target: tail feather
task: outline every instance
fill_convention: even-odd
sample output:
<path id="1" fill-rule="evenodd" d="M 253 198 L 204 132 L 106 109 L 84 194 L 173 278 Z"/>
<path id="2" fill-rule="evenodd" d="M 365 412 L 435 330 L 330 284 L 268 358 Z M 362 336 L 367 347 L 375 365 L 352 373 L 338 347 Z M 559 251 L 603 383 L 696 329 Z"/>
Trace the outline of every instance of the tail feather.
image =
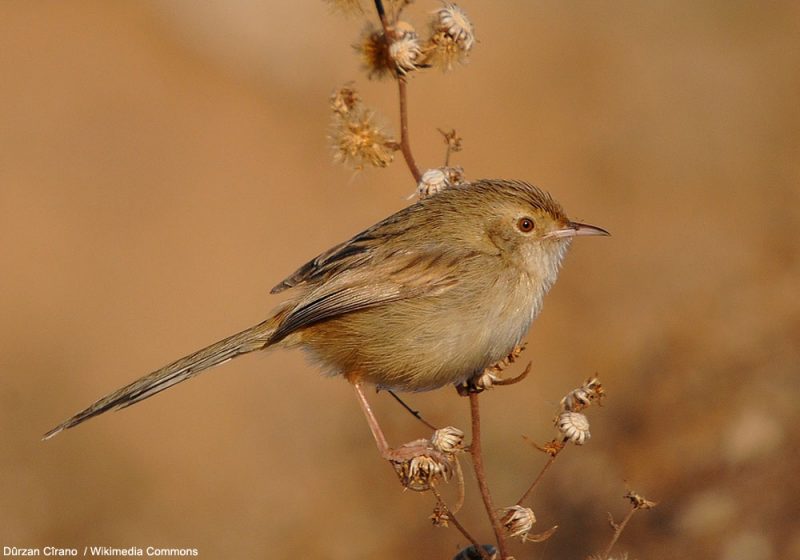
<path id="1" fill-rule="evenodd" d="M 211 367 L 221 364 L 241 355 L 264 348 L 269 345 L 270 338 L 275 329 L 275 319 L 270 319 L 255 326 L 233 335 L 163 367 L 102 398 L 49 431 L 43 437 L 44 441 L 49 439 L 66 429 L 73 427 L 93 417 L 110 410 L 124 408 L 141 401 L 192 377 Z"/>

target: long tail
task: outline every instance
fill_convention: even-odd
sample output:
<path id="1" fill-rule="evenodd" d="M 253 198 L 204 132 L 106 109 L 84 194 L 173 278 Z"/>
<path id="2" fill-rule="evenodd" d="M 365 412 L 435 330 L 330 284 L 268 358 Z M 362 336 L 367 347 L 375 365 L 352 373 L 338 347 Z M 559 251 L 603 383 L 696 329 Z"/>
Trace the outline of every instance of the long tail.
<path id="1" fill-rule="evenodd" d="M 238 356 L 264 348 L 270 344 L 270 338 L 275 329 L 276 320 L 272 318 L 257 325 L 222 340 L 174 362 L 137 380 L 102 398 L 49 431 L 43 437 L 44 441 L 49 439 L 66 429 L 73 427 L 93 417 L 110 410 L 123 408 L 141 401 L 194 376 L 209 368 L 223 363 Z"/>

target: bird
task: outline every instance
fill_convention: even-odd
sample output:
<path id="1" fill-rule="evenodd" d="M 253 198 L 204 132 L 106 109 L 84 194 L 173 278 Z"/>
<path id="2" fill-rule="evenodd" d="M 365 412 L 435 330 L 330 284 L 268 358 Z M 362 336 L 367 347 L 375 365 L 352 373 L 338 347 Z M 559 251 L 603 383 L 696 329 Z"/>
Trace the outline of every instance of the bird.
<path id="1" fill-rule="evenodd" d="M 494 179 L 476 181 L 446 188 L 423 198 L 313 258 L 275 286 L 270 292 L 290 294 L 265 320 L 173 362 L 97 400 L 46 433 L 44 440 L 108 411 L 128 407 L 236 357 L 271 348 L 302 348 L 327 374 L 341 376 L 352 384 L 382 457 L 394 461 L 400 452 L 390 448 L 363 390 L 370 385 L 393 391 L 420 392 L 468 382 L 508 355 L 519 345 L 542 308 L 543 298 L 555 282 L 571 241 L 578 236 L 609 236 L 604 228 L 569 220 L 561 205 L 548 193 L 526 182 Z"/>

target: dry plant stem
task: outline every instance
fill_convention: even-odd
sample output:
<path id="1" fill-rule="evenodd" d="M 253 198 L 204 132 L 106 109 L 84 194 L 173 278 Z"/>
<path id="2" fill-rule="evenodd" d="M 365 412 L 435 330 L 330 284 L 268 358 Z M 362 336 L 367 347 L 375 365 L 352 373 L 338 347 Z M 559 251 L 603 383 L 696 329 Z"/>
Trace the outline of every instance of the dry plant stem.
<path id="1" fill-rule="evenodd" d="M 400 146 L 407 165 L 415 181 L 418 184 L 421 178 L 421 173 L 415 161 L 411 151 L 408 127 L 407 90 L 407 86 L 406 79 L 402 76 L 397 77 L 399 95 L 400 109 L 400 119 L 401 141 Z"/>
<path id="2" fill-rule="evenodd" d="M 491 560 L 488 554 L 478 542 L 471 535 L 456 518 L 444 501 L 444 500 L 436 487 L 432 485 L 431 489 L 440 504 L 444 505 L 447 509 L 447 520 L 452 523 L 475 548 L 480 553 L 482 560 Z"/>
<path id="3" fill-rule="evenodd" d="M 436 431 L 438 428 L 423 418 L 420 412 L 412 408 L 406 403 L 392 390 L 388 390 L 388 393 L 404 408 L 412 415 L 425 425 L 425 426 L 434 431 Z"/>
<path id="4" fill-rule="evenodd" d="M 611 540 L 601 556 L 601 560 L 607 560 L 614 546 L 630 520 L 637 510 L 637 509 L 634 505 L 626 515 L 624 519 L 618 524 L 612 522 L 612 526 L 614 530 Z"/>
<path id="5" fill-rule="evenodd" d="M 458 480 L 458 491 L 457 504 L 453 513 L 460 511 L 464 504 L 465 500 L 465 486 L 463 472 L 459 461 L 454 461 L 457 476 Z"/>
<path id="6" fill-rule="evenodd" d="M 422 175 L 416 163 L 411 151 L 408 128 L 407 85 L 405 77 L 396 73 L 395 75 L 398 85 L 400 112 L 400 128 L 401 134 L 400 149 L 403 155 L 407 165 L 416 183 L 419 183 Z M 375 6 L 384 31 L 384 35 L 389 44 L 394 40 L 394 34 L 388 20 L 381 0 L 375 0 Z"/>
<path id="7" fill-rule="evenodd" d="M 377 12 L 385 33 L 388 38 L 388 30 L 389 26 L 383 5 L 382 0 L 376 0 L 374 1 Z"/>
<path id="8" fill-rule="evenodd" d="M 488 486 L 486 479 L 482 458 L 480 422 L 479 397 L 478 393 L 473 392 L 469 394 L 471 417 L 472 440 L 470 444 L 470 452 L 477 480 L 483 501 L 493 528 L 497 542 L 499 553 L 501 559 L 508 557 L 507 548 L 504 531 L 496 512 Z"/>
<path id="9" fill-rule="evenodd" d="M 447 146 L 444 161 L 444 167 L 449 167 L 450 164 L 451 148 L 450 142 L 447 142 Z"/>
<path id="10" fill-rule="evenodd" d="M 542 479 L 545 473 L 553 463 L 558 455 L 559 454 L 555 454 L 550 456 L 535 479 L 519 500 L 517 501 L 517 505 L 522 505 L 522 503 L 526 501 L 533 492 L 539 483 Z"/>

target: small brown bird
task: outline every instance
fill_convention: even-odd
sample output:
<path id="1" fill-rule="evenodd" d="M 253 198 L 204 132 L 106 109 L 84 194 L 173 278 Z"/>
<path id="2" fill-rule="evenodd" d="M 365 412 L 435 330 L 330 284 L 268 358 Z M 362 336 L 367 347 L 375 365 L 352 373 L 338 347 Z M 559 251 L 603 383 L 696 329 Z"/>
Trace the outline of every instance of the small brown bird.
<path id="1" fill-rule="evenodd" d="M 362 391 L 364 382 L 392 390 L 423 391 L 468 381 L 508 355 L 519 344 L 542 307 L 543 298 L 554 282 L 573 236 L 609 234 L 602 228 L 570 221 L 552 196 L 524 182 L 484 180 L 444 190 L 421 200 L 314 258 L 271 290 L 274 294 L 291 288 L 295 293 L 264 321 L 161 368 L 104 397 L 45 434 L 45 439 L 109 410 L 127 407 L 237 356 L 275 346 L 304 348 L 330 374 L 340 374 L 353 384 L 383 457 L 394 458 Z"/>

